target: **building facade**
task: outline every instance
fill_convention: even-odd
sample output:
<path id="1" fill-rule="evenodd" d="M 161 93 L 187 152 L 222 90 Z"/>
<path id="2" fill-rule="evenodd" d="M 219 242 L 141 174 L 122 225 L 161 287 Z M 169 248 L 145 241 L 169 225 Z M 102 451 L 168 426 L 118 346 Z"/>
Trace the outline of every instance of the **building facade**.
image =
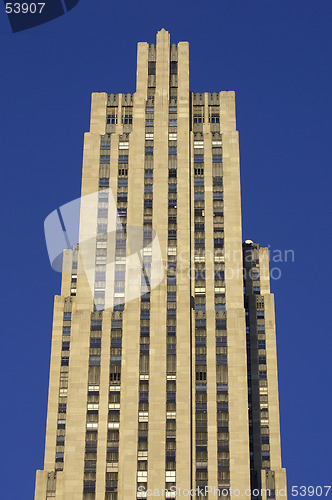
<path id="1" fill-rule="evenodd" d="M 238 133 L 236 129 L 234 92 L 194 93 L 189 92 L 189 49 L 187 41 L 171 45 L 169 32 L 160 30 L 156 44 L 138 43 L 137 86 L 134 95 L 97 93 L 92 95 L 90 132 L 85 135 L 84 145 L 79 245 L 64 252 L 61 295 L 55 297 L 44 469 L 37 472 L 35 499 L 82 500 L 133 500 L 152 496 L 174 498 L 191 490 L 198 497 L 236 497 L 238 493 L 254 498 L 279 498 L 286 485 L 285 471 L 281 465 L 277 365 L 273 295 L 269 287 L 268 251 L 251 242 L 242 243 Z M 254 488 L 263 489 L 258 495 L 251 492 Z"/>

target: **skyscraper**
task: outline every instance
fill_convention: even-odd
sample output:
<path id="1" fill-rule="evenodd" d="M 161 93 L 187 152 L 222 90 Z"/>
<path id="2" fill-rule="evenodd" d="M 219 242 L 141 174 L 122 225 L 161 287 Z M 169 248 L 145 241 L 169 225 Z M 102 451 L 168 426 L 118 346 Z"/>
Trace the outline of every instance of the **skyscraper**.
<path id="1" fill-rule="evenodd" d="M 248 496 L 254 498 L 279 498 L 286 485 L 285 471 L 281 466 L 278 390 L 273 296 L 269 287 L 268 251 L 249 241 L 242 244 L 238 134 L 236 129 L 234 92 L 194 93 L 189 92 L 189 50 L 187 41 L 171 45 L 168 31 L 160 30 L 156 44 L 138 43 L 137 86 L 134 95 L 97 93 L 92 95 L 90 132 L 85 135 L 78 245 L 64 252 L 61 295 L 55 298 L 44 470 L 37 472 L 35 500 L 58 499 L 134 500 L 154 496 L 170 498 L 187 495 L 188 489 L 199 498 Z"/>

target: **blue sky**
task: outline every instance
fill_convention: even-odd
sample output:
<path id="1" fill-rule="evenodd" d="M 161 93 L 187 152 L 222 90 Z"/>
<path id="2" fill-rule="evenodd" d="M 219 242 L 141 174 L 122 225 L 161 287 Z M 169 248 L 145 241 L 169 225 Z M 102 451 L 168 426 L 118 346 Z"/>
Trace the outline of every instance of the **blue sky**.
<path id="1" fill-rule="evenodd" d="M 282 278 L 272 282 L 272 291 L 276 294 L 277 340 L 278 346 L 283 464 L 288 470 L 288 485 L 327 485 L 331 479 L 331 321 L 330 317 L 331 235 L 331 161 L 332 71 L 331 67 L 332 37 L 332 5 L 330 1 L 239 0 L 147 2 L 112 2 L 108 0 L 80 0 L 79 5 L 66 15 L 40 27 L 13 34 L 3 9 L 0 14 L 1 71 L 0 91 L 1 129 L 1 210 L 3 223 L 2 254 L 2 349 L 3 455 L 1 496 L 9 500 L 33 497 L 35 469 L 42 468 L 45 430 L 53 296 L 60 293 L 60 277 L 49 265 L 43 233 L 43 220 L 55 208 L 79 196 L 84 132 L 89 129 L 90 95 L 92 91 L 135 92 L 136 42 L 141 41 L 155 42 L 155 33 L 163 27 L 170 31 L 172 42 L 190 41 L 190 85 L 192 91 L 235 90 L 237 98 L 237 125 L 240 135 L 243 223 L 243 237 L 275 249 L 294 249 L 295 261 L 281 264 Z M 12 489 L 13 482 L 21 485 L 14 494 Z"/>

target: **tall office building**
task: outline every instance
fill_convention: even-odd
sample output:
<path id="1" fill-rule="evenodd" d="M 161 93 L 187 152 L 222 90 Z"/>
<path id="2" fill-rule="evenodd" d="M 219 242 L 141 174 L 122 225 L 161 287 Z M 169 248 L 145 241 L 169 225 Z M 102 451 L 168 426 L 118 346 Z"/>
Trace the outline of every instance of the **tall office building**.
<path id="1" fill-rule="evenodd" d="M 44 470 L 37 472 L 35 499 L 82 500 L 129 500 L 156 497 L 188 496 L 188 489 L 199 498 L 224 497 L 280 498 L 286 485 L 286 475 L 281 463 L 276 346 L 273 296 L 270 292 L 268 251 L 248 240 L 242 246 L 238 133 L 236 129 L 234 92 L 194 93 L 189 92 L 189 50 L 187 41 L 171 45 L 169 32 L 160 30 L 156 44 L 138 43 L 137 88 L 134 94 L 93 93 L 90 132 L 85 135 L 83 165 L 79 245 L 64 252 L 61 295 L 55 298 Z M 254 488 L 270 491 L 249 493 Z"/>

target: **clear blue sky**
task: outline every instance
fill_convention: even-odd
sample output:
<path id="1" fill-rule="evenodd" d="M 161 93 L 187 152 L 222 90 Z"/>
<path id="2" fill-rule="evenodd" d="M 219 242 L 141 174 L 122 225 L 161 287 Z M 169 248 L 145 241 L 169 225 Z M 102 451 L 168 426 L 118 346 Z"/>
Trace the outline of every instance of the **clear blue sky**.
<path id="1" fill-rule="evenodd" d="M 53 301 L 53 296 L 60 293 L 60 277 L 49 265 L 43 234 L 43 219 L 58 206 L 80 196 L 80 187 L 83 134 L 89 127 L 90 95 L 92 91 L 135 92 L 136 42 L 141 41 L 155 42 L 155 33 L 163 27 L 170 31 L 173 43 L 187 39 L 190 43 L 191 91 L 235 90 L 237 97 L 237 123 L 240 139 L 244 239 L 251 239 L 274 249 L 295 249 L 295 262 L 281 264 L 282 278 L 271 285 L 276 298 L 283 464 L 288 469 L 288 485 L 331 485 L 331 282 L 331 217 L 332 3 L 326 0 L 227 0 L 197 2 L 180 0 L 164 2 L 138 1 L 82 0 L 70 13 L 43 26 L 12 34 L 4 11 L 0 11 L 1 77 L 0 83 L 1 139 L 2 286 L 1 290 L 2 318 L 2 458 L 0 496 L 6 500 L 33 499 L 35 469 L 43 468 L 43 456 Z"/>

